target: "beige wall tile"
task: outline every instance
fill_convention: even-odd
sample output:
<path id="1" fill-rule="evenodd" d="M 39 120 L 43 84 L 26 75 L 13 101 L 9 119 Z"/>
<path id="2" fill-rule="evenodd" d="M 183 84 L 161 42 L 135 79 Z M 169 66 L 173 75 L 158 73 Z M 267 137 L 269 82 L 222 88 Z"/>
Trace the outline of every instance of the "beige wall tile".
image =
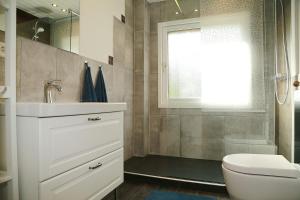
<path id="1" fill-rule="evenodd" d="M 122 67 L 124 67 L 125 59 L 124 48 L 125 50 L 125 44 L 126 28 L 125 24 L 116 18 L 114 18 L 114 35 L 113 39 L 114 45 L 113 51 L 114 55 L 114 63 L 117 62 L 122 63 Z"/>
<path id="2" fill-rule="evenodd" d="M 156 149 L 159 145 L 159 154 L 161 155 L 176 156 L 180 156 L 180 118 L 177 116 L 159 116 L 157 117 L 151 117 L 151 121 L 150 123 L 152 128 L 150 132 L 150 138 L 155 140 L 150 142 L 150 149 L 152 153 L 157 153 L 157 149 Z"/>
<path id="3" fill-rule="evenodd" d="M 124 67 L 129 69 L 132 70 L 133 70 L 134 66 L 134 61 L 133 57 L 134 53 L 134 38 L 133 33 L 134 33 L 132 28 L 127 26 L 126 28 L 125 45 L 125 56 Z"/>
<path id="4" fill-rule="evenodd" d="M 182 137 L 181 140 L 181 148 L 182 156 L 184 157 L 200 159 L 220 160 L 223 158 L 224 154 L 224 147 L 223 140 L 221 139 L 206 139 L 191 137 Z"/>
<path id="5" fill-rule="evenodd" d="M 44 93 L 43 93 L 45 81 L 53 79 L 56 79 L 56 48 L 26 39 L 22 39 L 22 44 L 21 61 L 22 65 L 20 69 L 20 87 L 21 91 L 20 96 L 20 101 L 43 101 L 44 97 Z"/>
<path id="6" fill-rule="evenodd" d="M 40 89 L 36 87 L 27 87 L 22 85 L 20 90 L 21 90 L 20 96 L 19 98 L 19 102 L 44 102 L 44 93 L 43 89 Z M 55 97 L 55 93 L 53 96 Z"/>
<path id="7" fill-rule="evenodd" d="M 134 93 L 133 88 L 134 84 L 133 77 L 133 70 L 131 70 L 125 69 L 124 71 L 125 75 L 125 79 L 124 82 L 125 80 L 124 86 L 125 94 L 131 96 L 133 96 L 133 91 Z"/>
<path id="8" fill-rule="evenodd" d="M 134 71 L 137 72 L 144 72 L 144 32 L 142 31 L 135 31 L 134 36 Z"/>
<path id="9" fill-rule="evenodd" d="M 258 115 L 253 117 L 252 116 L 226 117 L 224 122 L 225 124 L 225 135 L 232 138 L 241 139 L 266 139 L 265 124 L 264 116 L 262 115 Z"/>
<path id="10" fill-rule="evenodd" d="M 126 25 L 132 28 L 133 28 L 134 24 L 133 9 L 133 1 L 135 0 L 125 0 L 125 11 L 126 21 Z"/>
<path id="11" fill-rule="evenodd" d="M 133 136 L 134 154 L 136 155 L 143 156 L 145 152 L 144 151 L 144 116 L 142 115 L 134 115 L 134 120 L 133 124 L 134 124 L 133 132 L 134 136 Z"/>
<path id="12" fill-rule="evenodd" d="M 158 72 L 158 37 L 156 33 L 152 33 L 150 36 L 150 73 L 153 74 L 157 74 Z"/>
<path id="13" fill-rule="evenodd" d="M 80 68 L 81 69 L 83 65 L 81 58 L 76 54 L 71 53 L 63 50 L 58 49 L 56 53 L 57 53 L 57 65 L 56 69 L 57 73 L 57 79 L 62 81 L 63 92 L 57 94 L 55 99 L 59 102 L 66 102 L 70 101 L 75 102 L 80 100 L 81 91 L 82 85 L 81 72 Z"/>
<path id="14" fill-rule="evenodd" d="M 157 25 L 161 20 L 161 3 L 159 2 L 157 3 L 151 3 L 150 6 L 150 29 L 151 33 L 154 32 L 154 33 L 157 32 Z"/>
<path id="15" fill-rule="evenodd" d="M 149 140 L 150 146 L 150 154 L 155 154 L 159 155 L 160 153 L 160 117 L 158 116 L 151 116 L 150 121 L 150 142 Z"/>
<path id="16" fill-rule="evenodd" d="M 144 95 L 144 74 L 139 72 L 136 72 L 132 75 L 134 75 L 134 94 L 137 95 Z"/>
<path id="17" fill-rule="evenodd" d="M 182 137 L 191 137 L 205 139 L 223 139 L 224 137 L 224 117 L 222 116 L 195 116 L 189 115 L 191 116 L 181 116 L 181 133 Z"/>
<path id="18" fill-rule="evenodd" d="M 117 98 L 113 101 L 124 101 L 124 97 L 126 93 L 125 88 L 125 70 L 126 69 L 115 66 L 113 69 L 113 88 L 114 96 Z"/>
<path id="19" fill-rule="evenodd" d="M 134 95 L 134 115 L 136 116 L 145 114 L 144 113 L 144 96 L 142 95 Z"/>
<path id="20" fill-rule="evenodd" d="M 144 30 L 144 18 L 145 6 L 145 2 L 146 4 L 145 0 L 133 0 L 134 2 L 134 24 L 135 30 L 139 31 Z"/>
<path id="21" fill-rule="evenodd" d="M 124 118 L 124 150 L 125 160 L 129 159 L 133 154 L 133 149 L 132 145 L 133 137 L 133 117 L 132 113 L 125 113 Z M 127 106 L 128 110 L 130 109 Z"/>

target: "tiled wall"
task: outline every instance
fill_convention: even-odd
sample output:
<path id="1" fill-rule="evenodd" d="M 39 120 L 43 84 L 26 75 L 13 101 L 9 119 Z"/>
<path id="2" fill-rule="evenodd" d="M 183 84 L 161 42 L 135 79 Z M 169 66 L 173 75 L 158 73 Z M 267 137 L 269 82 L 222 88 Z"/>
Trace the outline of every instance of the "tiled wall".
<path id="1" fill-rule="evenodd" d="M 125 0 L 125 13 L 126 17 L 125 34 L 125 41 L 124 45 L 125 45 L 123 49 L 119 49 L 120 54 L 124 53 L 124 65 L 126 72 L 124 75 L 124 85 L 119 86 L 126 89 L 122 91 L 125 93 L 125 100 L 128 104 L 127 117 L 125 117 L 125 159 L 132 157 L 134 152 L 133 149 L 133 112 L 134 108 L 133 103 L 134 79 L 134 75 L 133 71 L 134 67 L 134 37 L 133 30 L 134 26 L 133 21 L 133 0 Z M 117 46 L 114 47 L 117 48 Z"/>
<path id="2" fill-rule="evenodd" d="M 275 134 L 274 127 L 274 108 L 275 104 L 273 95 L 274 87 L 272 83 L 273 67 L 272 58 L 265 52 L 270 52 L 271 46 L 268 42 L 263 40 L 263 0 L 246 0 L 242 1 L 238 0 L 227 1 L 215 0 L 191 0 L 183 2 L 184 10 L 187 11 L 185 15 L 176 15 L 176 6 L 173 1 L 167 1 L 150 4 L 150 47 L 149 92 L 149 141 L 149 149 L 145 153 L 174 156 L 220 160 L 226 153 L 244 153 L 248 152 L 257 153 L 274 153 Z M 221 14 L 243 11 L 246 9 L 251 10 L 252 16 L 255 19 L 251 25 L 253 30 L 252 35 L 255 52 L 254 55 L 258 56 L 255 61 L 255 67 L 254 85 L 257 89 L 256 95 L 262 98 L 253 98 L 261 100 L 256 102 L 257 108 L 263 112 L 206 112 L 200 109 L 162 109 L 158 108 L 158 78 L 157 33 L 157 23 L 160 22 L 180 19 L 197 17 L 206 15 Z M 258 145 L 244 144 L 245 141 L 231 140 L 232 139 L 245 139 L 249 142 L 254 142 L 249 139 L 262 139 L 272 145 Z M 135 52 L 144 42 L 136 37 L 135 40 Z M 138 106 L 135 103 L 135 113 L 139 113 L 144 106 Z M 136 26 L 143 22 L 145 19 L 137 18 Z M 135 60 L 142 58 L 139 54 L 135 54 Z M 135 79 L 135 87 L 139 87 L 140 83 Z M 196 6 L 201 12 L 192 12 Z M 145 131 L 143 136 L 147 138 L 147 132 Z M 139 70 L 135 64 L 135 72 Z M 135 0 L 137 4 L 141 0 Z M 135 151 L 136 155 L 141 153 Z M 142 75 L 147 76 L 145 72 Z M 225 138 L 231 138 L 229 141 Z"/>
<path id="3" fill-rule="evenodd" d="M 149 82 L 149 59 L 150 51 L 149 47 L 150 31 L 150 26 L 149 3 L 145 0 L 134 0 L 134 151 L 136 155 L 142 156 L 147 154 L 149 147 Z"/>
<path id="4" fill-rule="evenodd" d="M 114 22 L 114 65 L 112 66 L 96 61 L 62 50 L 37 42 L 22 38 L 17 38 L 17 100 L 20 102 L 43 102 L 44 98 L 44 84 L 46 80 L 55 79 L 62 80 L 63 92 L 55 95 L 56 102 L 79 102 L 80 98 L 83 79 L 84 65 L 84 61 L 88 61 L 91 68 L 93 81 L 95 81 L 99 65 L 103 65 L 103 71 L 107 89 L 109 102 L 127 102 L 127 110 L 125 113 L 125 159 L 131 158 L 133 152 L 132 148 L 133 118 L 133 14 L 132 0 L 126 0 L 126 11 L 127 21 L 125 25 L 116 18 Z"/>

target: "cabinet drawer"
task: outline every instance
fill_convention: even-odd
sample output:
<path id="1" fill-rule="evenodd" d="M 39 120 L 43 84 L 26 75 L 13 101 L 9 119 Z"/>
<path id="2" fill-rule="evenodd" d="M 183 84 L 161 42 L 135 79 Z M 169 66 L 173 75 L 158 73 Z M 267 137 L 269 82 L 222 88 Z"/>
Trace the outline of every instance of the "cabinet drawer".
<path id="1" fill-rule="evenodd" d="M 40 200 L 97 200 L 101 199 L 118 186 L 123 182 L 123 149 L 120 149 L 103 157 L 83 165 L 65 173 L 57 176 L 51 179 L 40 184 L 39 193 Z"/>
<path id="2" fill-rule="evenodd" d="M 40 119 L 39 144 L 40 153 L 39 156 L 40 180 L 41 181 L 48 179 L 76 167 L 123 147 L 123 113 L 116 112 L 118 113 L 107 113 L 88 115 L 48 118 L 44 118 Z"/>

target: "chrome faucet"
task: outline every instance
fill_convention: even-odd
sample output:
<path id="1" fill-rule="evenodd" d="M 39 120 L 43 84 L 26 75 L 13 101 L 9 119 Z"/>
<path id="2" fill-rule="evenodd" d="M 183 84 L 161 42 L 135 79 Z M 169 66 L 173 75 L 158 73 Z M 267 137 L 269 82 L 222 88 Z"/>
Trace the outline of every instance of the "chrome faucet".
<path id="1" fill-rule="evenodd" d="M 48 80 L 44 86 L 44 92 L 45 102 L 48 103 L 53 103 L 52 90 L 52 88 L 55 88 L 57 91 L 62 92 L 61 80 L 49 80 L 49 82 Z"/>

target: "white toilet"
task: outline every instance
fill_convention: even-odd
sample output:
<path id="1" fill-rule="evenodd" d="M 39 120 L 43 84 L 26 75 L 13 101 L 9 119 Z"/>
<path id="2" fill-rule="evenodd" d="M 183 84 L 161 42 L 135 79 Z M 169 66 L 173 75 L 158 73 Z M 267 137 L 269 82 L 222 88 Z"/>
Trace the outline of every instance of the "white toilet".
<path id="1" fill-rule="evenodd" d="M 226 186 L 231 199 L 234 200 L 300 200 L 300 166 L 296 164 L 292 164 L 281 155 L 244 154 L 233 154 L 224 157 L 222 167 Z"/>

